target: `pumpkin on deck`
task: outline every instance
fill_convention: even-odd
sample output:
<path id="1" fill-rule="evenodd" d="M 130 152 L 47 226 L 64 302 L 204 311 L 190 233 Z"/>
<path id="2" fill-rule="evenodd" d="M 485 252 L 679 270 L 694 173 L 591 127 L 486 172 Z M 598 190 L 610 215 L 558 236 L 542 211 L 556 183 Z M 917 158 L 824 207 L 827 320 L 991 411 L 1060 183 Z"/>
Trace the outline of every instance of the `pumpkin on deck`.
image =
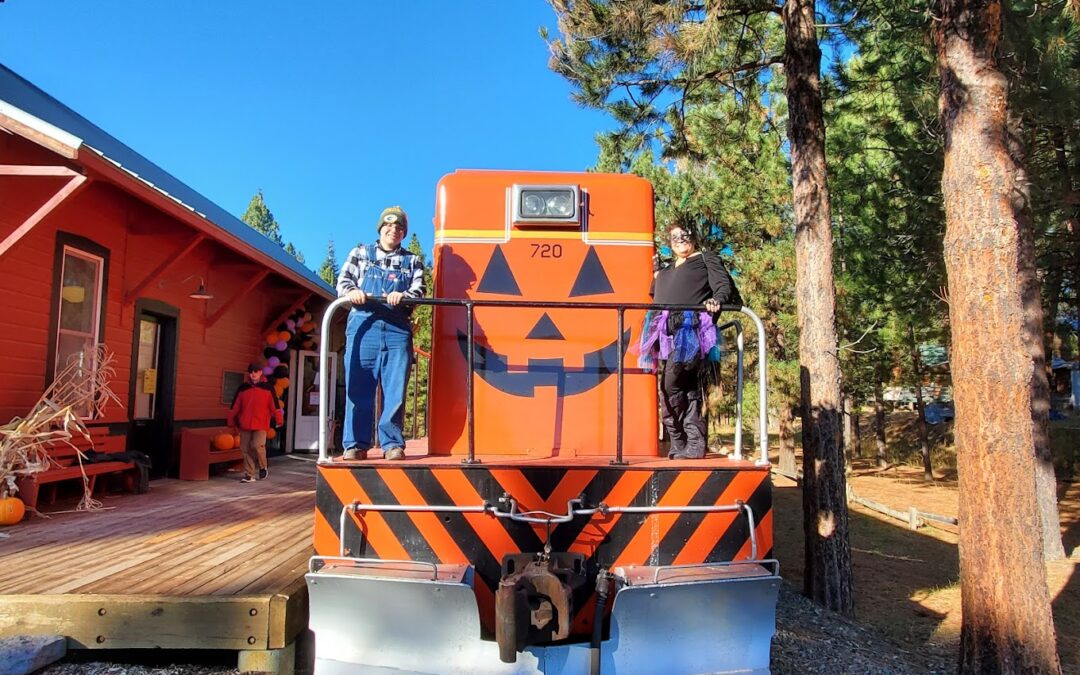
<path id="1" fill-rule="evenodd" d="M 0 525 L 11 525 L 19 523 L 23 518 L 25 514 L 25 506 L 23 502 L 20 498 L 13 496 L 10 496 L 0 499 Z"/>
<path id="2" fill-rule="evenodd" d="M 223 451 L 232 449 L 234 446 L 234 435 L 227 433 L 222 433 L 215 436 L 212 441 L 213 447 L 217 450 Z"/>

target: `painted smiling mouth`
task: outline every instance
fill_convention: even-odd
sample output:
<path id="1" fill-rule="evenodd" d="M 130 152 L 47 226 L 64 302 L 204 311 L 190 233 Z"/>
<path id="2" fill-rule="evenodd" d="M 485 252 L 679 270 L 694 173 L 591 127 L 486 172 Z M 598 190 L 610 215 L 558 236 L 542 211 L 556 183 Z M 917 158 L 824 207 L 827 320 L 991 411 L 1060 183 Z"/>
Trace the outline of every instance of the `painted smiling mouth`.
<path id="1" fill-rule="evenodd" d="M 528 359 L 526 366 L 510 366 L 506 356 L 478 344 L 473 345 L 475 370 L 486 383 L 507 394 L 525 397 L 534 397 L 536 387 L 550 386 L 557 387 L 559 396 L 569 396 L 585 392 L 597 386 L 618 369 L 618 344 L 613 340 L 609 345 L 584 354 L 583 366 L 579 368 L 567 368 L 562 358 L 544 359 Z M 467 336 L 458 329 L 457 334 L 461 353 L 467 360 L 469 345 Z M 630 341 L 630 330 L 626 330 L 622 338 L 624 355 Z"/>

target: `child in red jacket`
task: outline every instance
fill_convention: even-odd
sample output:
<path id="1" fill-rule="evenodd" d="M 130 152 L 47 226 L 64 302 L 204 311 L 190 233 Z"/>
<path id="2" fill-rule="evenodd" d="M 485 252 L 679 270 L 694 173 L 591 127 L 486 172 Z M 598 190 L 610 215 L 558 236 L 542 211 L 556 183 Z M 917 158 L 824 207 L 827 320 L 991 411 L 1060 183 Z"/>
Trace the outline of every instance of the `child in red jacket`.
<path id="1" fill-rule="evenodd" d="M 262 367 L 252 362 L 248 367 L 250 382 L 244 384 L 239 388 L 228 417 L 228 425 L 239 429 L 240 445 L 244 461 L 245 475 L 240 482 L 249 483 L 267 478 L 266 437 L 272 419 L 279 427 L 283 422 L 283 415 L 274 392 L 270 385 L 264 381 Z"/>

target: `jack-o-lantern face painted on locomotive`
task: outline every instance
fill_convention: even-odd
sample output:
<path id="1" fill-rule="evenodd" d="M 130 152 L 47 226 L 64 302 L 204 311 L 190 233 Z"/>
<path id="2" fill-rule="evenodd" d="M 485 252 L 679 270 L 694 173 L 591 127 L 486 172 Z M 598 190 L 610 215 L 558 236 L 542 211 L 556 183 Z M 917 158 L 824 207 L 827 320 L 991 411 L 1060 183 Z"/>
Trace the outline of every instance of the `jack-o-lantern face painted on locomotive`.
<path id="1" fill-rule="evenodd" d="M 596 174 L 571 175 L 468 171 L 454 173 L 440 181 L 436 220 L 435 297 L 548 302 L 647 302 L 651 273 L 653 219 L 651 185 L 633 176 Z M 525 307 L 475 307 L 472 344 L 469 344 L 465 309 L 440 307 L 435 313 L 430 407 L 429 444 L 433 454 L 464 453 L 467 449 L 465 386 L 469 348 L 474 356 L 475 449 L 478 455 L 615 455 L 618 333 L 616 311 Z M 623 326 L 625 430 L 624 451 L 627 455 L 656 454 L 655 379 L 637 369 L 629 347 L 640 329 L 642 313 L 627 311 Z"/>

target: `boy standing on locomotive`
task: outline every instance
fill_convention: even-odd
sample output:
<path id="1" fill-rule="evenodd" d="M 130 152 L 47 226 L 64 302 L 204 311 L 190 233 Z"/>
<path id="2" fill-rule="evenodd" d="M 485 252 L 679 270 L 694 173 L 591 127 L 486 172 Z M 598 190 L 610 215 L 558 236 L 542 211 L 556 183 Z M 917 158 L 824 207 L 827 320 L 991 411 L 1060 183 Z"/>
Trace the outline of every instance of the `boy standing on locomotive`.
<path id="1" fill-rule="evenodd" d="M 348 298 L 354 303 L 347 319 L 345 361 L 346 392 L 345 423 L 343 433 L 344 459 L 364 459 L 372 445 L 372 429 L 377 384 L 382 386 L 381 414 L 378 423 L 378 438 L 385 460 L 401 460 L 404 456 L 403 426 L 405 407 L 405 392 L 413 350 L 410 317 L 413 308 L 399 304 L 403 298 L 421 298 L 425 295 L 424 269 L 422 259 L 400 246 L 408 230 L 408 216 L 399 206 L 390 206 L 379 215 L 377 243 L 353 248 L 341 269 L 336 283 L 339 296 Z M 370 296 L 383 296 L 386 302 L 372 300 Z"/>

